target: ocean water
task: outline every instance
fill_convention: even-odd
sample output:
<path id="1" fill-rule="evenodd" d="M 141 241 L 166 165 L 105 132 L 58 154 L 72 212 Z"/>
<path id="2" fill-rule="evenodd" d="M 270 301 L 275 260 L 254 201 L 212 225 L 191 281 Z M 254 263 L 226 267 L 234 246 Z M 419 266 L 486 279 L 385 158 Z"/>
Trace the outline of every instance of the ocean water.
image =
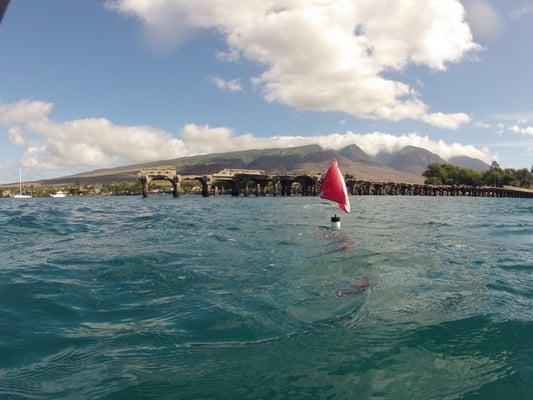
<path id="1" fill-rule="evenodd" d="M 342 230 L 335 232 L 327 229 L 334 206 L 315 198 L 256 198 L 151 196 L 13 200 L 0 200 L 0 399 L 395 399 L 533 399 L 533 201 L 526 199 L 391 197 L 352 197 L 352 215 L 342 215 Z"/>

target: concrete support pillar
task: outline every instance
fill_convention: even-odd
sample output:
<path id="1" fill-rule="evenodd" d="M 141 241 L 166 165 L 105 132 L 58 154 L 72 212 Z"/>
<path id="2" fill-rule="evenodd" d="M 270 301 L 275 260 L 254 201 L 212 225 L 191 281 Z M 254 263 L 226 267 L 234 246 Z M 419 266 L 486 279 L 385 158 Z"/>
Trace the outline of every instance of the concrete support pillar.
<path id="1" fill-rule="evenodd" d="M 232 182 L 232 186 L 231 195 L 235 197 L 238 197 L 240 194 L 240 182 L 233 180 Z"/>
<path id="2" fill-rule="evenodd" d="M 210 193 L 210 186 L 207 182 L 203 181 L 202 184 L 202 196 L 205 197 L 209 197 Z"/>
<path id="3" fill-rule="evenodd" d="M 180 185 L 179 178 L 175 177 L 177 178 L 172 179 L 171 181 L 173 189 L 173 197 L 175 198 L 179 197 L 179 193 Z"/>
<path id="4" fill-rule="evenodd" d="M 211 193 L 212 183 L 209 178 L 208 176 L 202 176 L 202 177 L 198 179 L 202 187 L 202 196 L 205 197 L 209 197 Z"/>
<path id="5" fill-rule="evenodd" d="M 142 184 L 142 194 L 143 198 L 146 198 L 148 195 L 149 184 L 151 180 L 150 179 L 149 177 L 145 176 L 143 177 L 141 177 L 140 180 Z"/>

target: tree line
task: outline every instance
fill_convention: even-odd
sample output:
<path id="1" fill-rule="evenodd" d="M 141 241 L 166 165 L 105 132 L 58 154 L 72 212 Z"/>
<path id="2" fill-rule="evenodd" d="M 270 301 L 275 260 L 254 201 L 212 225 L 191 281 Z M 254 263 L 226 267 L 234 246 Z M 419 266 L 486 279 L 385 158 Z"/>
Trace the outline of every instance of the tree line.
<path id="1" fill-rule="evenodd" d="M 426 178 L 425 183 L 435 185 L 457 185 L 501 187 L 505 185 L 529 188 L 533 186 L 533 165 L 530 171 L 526 168 L 521 169 L 505 168 L 501 168 L 495 160 L 487 171 L 480 171 L 468 168 L 463 168 L 450 164 L 441 164 L 437 163 L 429 165 L 427 169 L 422 175 Z"/>

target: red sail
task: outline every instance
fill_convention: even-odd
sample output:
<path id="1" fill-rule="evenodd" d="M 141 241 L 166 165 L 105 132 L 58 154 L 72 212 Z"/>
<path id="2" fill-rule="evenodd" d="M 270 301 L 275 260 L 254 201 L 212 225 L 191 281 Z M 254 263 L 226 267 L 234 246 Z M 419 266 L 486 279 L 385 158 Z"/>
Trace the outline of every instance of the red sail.
<path id="1" fill-rule="evenodd" d="M 324 199 L 330 200 L 338 203 L 340 208 L 345 212 L 350 213 L 350 205 L 346 185 L 343 177 L 336 160 L 333 160 L 323 180 L 321 187 L 321 192 L 320 197 Z"/>

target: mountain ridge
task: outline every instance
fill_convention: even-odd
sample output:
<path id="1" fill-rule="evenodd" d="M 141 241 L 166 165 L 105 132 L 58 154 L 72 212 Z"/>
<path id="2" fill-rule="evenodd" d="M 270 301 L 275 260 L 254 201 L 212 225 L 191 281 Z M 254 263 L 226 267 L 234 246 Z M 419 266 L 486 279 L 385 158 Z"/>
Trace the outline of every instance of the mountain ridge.
<path id="1" fill-rule="evenodd" d="M 468 168 L 473 169 L 479 171 L 485 171 L 490 169 L 490 165 L 481 160 L 465 156 L 457 156 L 448 158 L 447 163 L 455 165 L 462 168 Z"/>
<path id="2" fill-rule="evenodd" d="M 200 175 L 215 173 L 226 168 L 262 169 L 270 174 L 299 173 L 316 174 L 325 173 L 332 159 L 336 158 L 343 173 L 353 175 L 357 180 L 415 183 L 423 183 L 422 172 L 433 162 L 447 162 L 439 156 L 425 149 L 412 146 L 407 146 L 398 151 L 389 153 L 379 153 L 373 158 L 354 143 L 337 150 L 323 148 L 316 144 L 286 148 L 255 149 L 182 157 L 173 159 L 139 163 L 116 167 L 93 170 L 73 175 L 37 181 L 34 184 L 94 184 L 136 180 L 136 174 L 142 168 L 175 167 L 180 174 Z M 480 160 L 463 156 L 459 161 L 463 162 L 484 163 Z"/>

